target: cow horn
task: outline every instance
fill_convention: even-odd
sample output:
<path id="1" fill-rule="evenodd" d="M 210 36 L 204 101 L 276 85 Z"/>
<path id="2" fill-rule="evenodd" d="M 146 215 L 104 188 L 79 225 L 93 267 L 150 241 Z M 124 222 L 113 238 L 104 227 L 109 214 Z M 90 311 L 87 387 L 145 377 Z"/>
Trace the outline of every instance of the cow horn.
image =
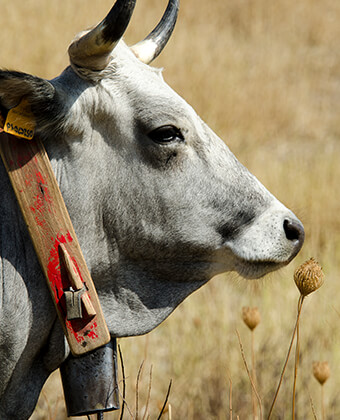
<path id="1" fill-rule="evenodd" d="M 165 46 L 169 39 L 174 29 L 176 22 L 178 13 L 179 5 L 179 0 L 169 0 L 168 5 L 164 14 L 161 20 L 151 33 L 142 41 L 138 43 L 131 47 L 131 49 L 138 59 L 147 64 L 151 63 L 161 52 Z"/>
<path id="2" fill-rule="evenodd" d="M 135 6 L 136 0 L 117 0 L 106 17 L 93 29 L 73 42 L 70 46 L 68 51 L 72 63 L 78 66 L 87 68 L 93 70 L 101 70 L 105 68 L 109 60 L 109 56 L 123 35 L 127 27 L 132 15 Z"/>

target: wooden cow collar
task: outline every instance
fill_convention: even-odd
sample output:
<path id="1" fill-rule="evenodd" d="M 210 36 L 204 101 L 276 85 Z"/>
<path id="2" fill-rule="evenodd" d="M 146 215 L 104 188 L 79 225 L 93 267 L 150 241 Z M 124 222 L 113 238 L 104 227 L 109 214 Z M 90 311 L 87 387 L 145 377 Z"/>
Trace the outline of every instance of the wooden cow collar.
<path id="1" fill-rule="evenodd" d="M 93 282 L 83 256 L 67 210 L 45 149 L 41 141 L 34 134 L 34 119 L 26 102 L 22 101 L 19 106 L 9 111 L 6 121 L 2 121 L 0 132 L 0 153 L 8 174 L 25 221 L 66 337 L 73 355 L 81 355 L 102 346 L 110 341 L 110 336 Z"/>

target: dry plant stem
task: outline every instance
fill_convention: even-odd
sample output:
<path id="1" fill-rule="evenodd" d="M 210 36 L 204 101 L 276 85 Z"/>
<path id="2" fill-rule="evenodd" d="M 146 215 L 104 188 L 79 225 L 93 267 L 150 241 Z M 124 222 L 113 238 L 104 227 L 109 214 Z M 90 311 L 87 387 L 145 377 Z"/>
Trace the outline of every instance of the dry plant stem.
<path id="1" fill-rule="evenodd" d="M 138 420 L 139 417 L 138 412 L 139 406 L 138 408 L 139 402 L 139 384 L 142 370 L 144 363 L 144 361 L 143 361 L 140 366 L 139 370 L 138 371 L 136 382 L 136 393 L 135 400 L 136 398 L 135 405 L 135 412 L 136 412 L 135 416 L 135 420 Z"/>
<path id="2" fill-rule="evenodd" d="M 133 417 L 133 416 L 127 404 L 126 403 L 126 383 L 125 370 L 122 353 L 120 345 L 118 345 L 119 354 L 121 363 L 122 374 L 123 378 L 123 391 L 121 397 L 122 395 L 122 406 L 120 415 L 119 420 L 123 420 L 124 410 L 125 404 L 127 408 L 132 419 Z"/>
<path id="3" fill-rule="evenodd" d="M 325 384 L 321 385 L 321 399 L 322 415 L 322 420 L 325 420 L 325 412 L 324 395 L 324 385 Z"/>
<path id="4" fill-rule="evenodd" d="M 171 388 L 172 384 L 172 380 L 170 380 L 170 381 L 167 393 L 163 406 L 157 419 L 158 420 L 160 420 L 162 416 L 169 398 Z"/>
<path id="5" fill-rule="evenodd" d="M 293 386 L 292 405 L 292 420 L 295 420 L 295 408 L 296 392 L 296 388 L 297 374 L 299 362 L 300 345 L 299 336 L 299 322 L 297 323 L 296 332 L 296 346 L 295 357 L 294 378 Z M 301 310 L 301 307 L 303 299 L 304 298 L 301 294 L 298 303 L 298 314 Z"/>
<path id="6" fill-rule="evenodd" d="M 58 408 L 60 401 L 60 397 L 58 397 L 54 407 L 53 414 L 51 414 L 49 416 L 49 420 L 56 420 L 58 413 Z M 49 408 L 49 412 L 50 414 L 50 409 Z"/>
<path id="7" fill-rule="evenodd" d="M 260 419 L 262 420 L 263 416 L 262 415 L 262 404 L 261 399 L 256 389 L 256 387 L 253 380 L 247 364 L 244 352 L 243 347 L 240 336 L 238 330 L 236 330 L 236 333 L 238 337 L 240 349 L 242 357 L 246 370 L 254 392 L 258 401 L 260 414 Z"/>
<path id="8" fill-rule="evenodd" d="M 318 420 L 317 417 L 315 410 L 315 409 L 311 395 L 309 393 L 309 397 L 312 411 L 314 419 L 314 420 Z"/>
<path id="9" fill-rule="evenodd" d="M 233 416 L 232 411 L 233 411 L 232 406 L 232 382 L 230 378 L 229 379 L 229 385 L 230 383 L 229 392 L 229 406 L 230 420 L 233 420 Z"/>
<path id="10" fill-rule="evenodd" d="M 51 420 L 56 420 L 58 413 L 58 407 L 60 402 L 60 398 L 58 398 L 55 405 L 54 414 Z"/>
<path id="11" fill-rule="evenodd" d="M 123 359 L 122 353 L 120 345 L 118 345 L 119 354 L 121 363 L 122 374 L 123 378 L 123 385 L 122 406 L 120 416 L 120 420 L 124 419 L 123 418 L 125 402 L 126 390 L 125 375 L 125 371 Z"/>
<path id="12" fill-rule="evenodd" d="M 289 347 L 285 362 L 283 367 L 281 375 L 272 404 L 270 408 L 269 413 L 267 419 L 269 420 L 271 417 L 274 407 L 282 382 L 286 368 L 286 367 L 288 363 L 291 351 L 295 336 L 299 322 L 302 306 L 305 296 L 302 296 L 301 301 L 301 302 L 297 316 L 297 317 L 291 341 Z"/>
<path id="13" fill-rule="evenodd" d="M 256 387 L 256 373 L 255 360 L 254 341 L 254 333 L 255 329 L 251 330 L 251 345 L 252 365 L 252 378 L 255 385 Z M 257 412 L 256 397 L 254 392 L 252 389 L 252 400 L 253 416 L 253 420 L 256 420 L 257 418 Z"/>
<path id="14" fill-rule="evenodd" d="M 147 399 L 144 414 L 142 420 L 145 420 L 146 418 L 147 413 L 150 400 L 151 393 L 152 381 L 152 371 L 153 367 L 151 364 L 150 371 L 149 383 Z"/>
<path id="15" fill-rule="evenodd" d="M 42 391 L 42 395 L 47 405 L 48 413 L 49 413 L 49 417 L 51 420 L 53 419 L 52 414 L 52 413 L 49 401 L 43 389 Z"/>

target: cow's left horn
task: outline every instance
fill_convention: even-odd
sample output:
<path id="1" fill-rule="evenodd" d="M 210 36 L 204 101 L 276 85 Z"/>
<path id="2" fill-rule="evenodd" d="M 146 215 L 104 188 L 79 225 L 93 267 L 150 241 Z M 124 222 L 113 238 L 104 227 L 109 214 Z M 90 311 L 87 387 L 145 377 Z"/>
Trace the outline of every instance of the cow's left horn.
<path id="1" fill-rule="evenodd" d="M 161 52 L 165 46 L 169 39 L 174 29 L 176 22 L 178 13 L 179 5 L 179 0 L 169 0 L 169 2 L 165 12 L 161 20 L 152 32 L 142 41 L 138 43 L 131 47 L 131 49 L 137 57 L 143 62 L 147 64 L 151 63 Z"/>
<path id="2" fill-rule="evenodd" d="M 123 35 L 127 27 L 132 15 L 135 6 L 136 0 L 117 0 L 107 16 L 92 30 L 74 41 L 70 46 L 68 51 L 72 63 L 78 66 L 87 68 L 93 70 L 101 70 L 105 68 L 108 63 L 109 56 Z"/>

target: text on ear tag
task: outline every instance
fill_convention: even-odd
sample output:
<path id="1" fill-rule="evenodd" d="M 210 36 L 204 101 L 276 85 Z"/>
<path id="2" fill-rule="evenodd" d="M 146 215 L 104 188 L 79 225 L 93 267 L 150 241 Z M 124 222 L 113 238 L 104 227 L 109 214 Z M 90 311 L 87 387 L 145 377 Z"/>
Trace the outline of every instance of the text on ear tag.
<path id="1" fill-rule="evenodd" d="M 4 126 L 4 131 L 10 134 L 30 140 L 34 137 L 35 121 L 34 116 L 30 108 L 30 106 L 27 100 L 23 99 L 16 107 L 9 110 Z"/>

